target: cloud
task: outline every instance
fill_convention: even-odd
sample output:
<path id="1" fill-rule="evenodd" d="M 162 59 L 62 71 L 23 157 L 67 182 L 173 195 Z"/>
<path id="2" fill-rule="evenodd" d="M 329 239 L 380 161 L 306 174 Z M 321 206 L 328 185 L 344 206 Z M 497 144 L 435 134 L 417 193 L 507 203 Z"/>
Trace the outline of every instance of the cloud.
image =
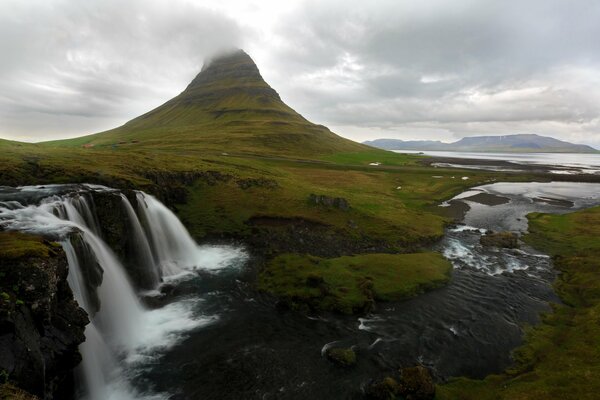
<path id="1" fill-rule="evenodd" d="M 236 22 L 215 11 L 182 2 L 163 2 L 147 0 L 119 1 L 14 1 L 2 3 L 0 15 L 0 54 L 4 54 L 0 69 L 0 126 L 3 136 L 34 140 L 70 135 L 78 135 L 112 127 L 163 102 L 185 87 L 201 67 L 204 57 L 223 48 L 239 47 L 242 43 L 240 30 Z"/>
<path id="2" fill-rule="evenodd" d="M 505 134 L 547 129 L 536 133 L 575 138 L 574 132 L 582 129 L 588 132 L 587 142 L 600 144 L 600 133 L 593 121 L 598 120 L 600 99 L 600 42 L 594 39 L 600 36 L 600 3 L 585 0 L 577 3 L 554 0 L 504 1 L 438 1 L 382 1 L 373 6 L 363 2 L 334 1 L 323 5 L 318 1 L 305 4 L 287 20 L 282 20 L 277 34 L 290 39 L 277 55 L 290 79 L 281 80 L 280 92 L 310 118 L 329 125 L 364 127 L 363 132 L 350 135 L 358 140 L 370 135 L 369 130 L 375 127 L 385 129 L 393 136 L 395 127 L 400 133 L 412 126 L 412 134 L 398 134 L 403 137 L 419 138 L 419 131 L 414 124 L 441 126 L 457 137 L 473 134 Z M 348 60 L 352 60 L 353 68 L 347 68 Z M 471 129 L 476 123 L 478 131 Z"/>
<path id="3" fill-rule="evenodd" d="M 299 0 L 293 1 L 258 0 L 88 1 L 30 1 L 6 0 L 0 6 L 0 54 L 5 55 L 0 66 L 0 134 L 29 140 L 89 133 L 113 127 L 150 109 L 180 92 L 199 70 L 205 57 L 222 48 L 243 46 L 257 62 L 264 77 L 290 105 L 313 121 L 331 126 L 337 132 L 358 141 L 379 136 L 453 140 L 462 136 L 486 134 L 537 133 L 600 146 L 600 23 L 600 3 L 593 0 L 570 2 L 559 0 L 381 0 L 376 2 Z"/>

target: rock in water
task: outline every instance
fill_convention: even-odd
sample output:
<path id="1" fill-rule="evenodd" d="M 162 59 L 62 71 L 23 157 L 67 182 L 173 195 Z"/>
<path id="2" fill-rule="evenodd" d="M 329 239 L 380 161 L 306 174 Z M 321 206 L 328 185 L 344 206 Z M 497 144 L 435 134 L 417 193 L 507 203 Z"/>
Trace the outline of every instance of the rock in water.
<path id="1" fill-rule="evenodd" d="M 422 366 L 415 366 L 417 367 L 403 368 L 400 372 L 401 377 L 399 394 L 407 400 L 432 400 L 435 396 L 435 385 L 428 369 Z"/>
<path id="2" fill-rule="evenodd" d="M 481 237 L 480 241 L 481 245 L 485 246 L 494 247 L 507 248 L 514 249 L 519 247 L 517 234 L 510 232 L 500 232 L 496 233 L 488 233 Z"/>
<path id="3" fill-rule="evenodd" d="M 351 367 L 356 365 L 356 353 L 350 348 L 331 348 L 326 351 L 326 355 L 329 360 L 335 364 L 344 367 Z"/>

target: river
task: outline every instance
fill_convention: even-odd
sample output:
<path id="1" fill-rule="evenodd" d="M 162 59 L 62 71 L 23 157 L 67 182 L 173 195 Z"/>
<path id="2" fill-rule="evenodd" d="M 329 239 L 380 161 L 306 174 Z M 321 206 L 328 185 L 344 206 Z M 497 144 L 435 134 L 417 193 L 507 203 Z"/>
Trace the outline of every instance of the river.
<path id="1" fill-rule="evenodd" d="M 62 242 L 69 259 L 70 281 L 80 302 L 87 310 L 85 289 L 76 288 L 79 257 L 71 245 L 71 234 L 81 235 L 105 271 L 105 279 L 98 291 L 102 306 L 86 331 L 87 341 L 82 347 L 84 362 L 79 372 L 79 399 L 99 400 L 170 399 L 299 399 L 362 398 L 361 389 L 373 379 L 418 363 L 428 366 L 440 382 L 453 376 L 481 377 L 502 370 L 510 364 L 510 352 L 522 342 L 523 326 L 539 322 L 539 314 L 550 311 L 549 302 L 559 302 L 550 285 L 555 276 L 550 258 L 523 244 L 520 249 L 483 248 L 478 242 L 485 230 L 525 232 L 527 228 L 526 214 L 532 211 L 562 213 L 600 204 L 600 184 L 562 183 L 497 183 L 475 188 L 439 206 L 462 202 L 470 206 L 461 224 L 450 227 L 437 247 L 455 266 L 449 285 L 401 303 L 381 303 L 373 313 L 359 317 L 328 314 L 313 316 L 280 309 L 272 299 L 251 289 L 255 273 L 251 267 L 251 251 L 238 245 L 195 244 L 173 213 L 149 195 L 138 191 L 137 204 L 126 204 L 140 237 L 150 272 L 163 281 L 150 291 L 136 291 L 124 276 L 124 267 L 100 237 L 93 215 L 93 190 L 113 190 L 104 187 L 73 185 L 0 189 L 0 225 L 4 228 L 43 234 Z M 332 345 L 354 347 L 359 361 L 354 369 L 342 369 L 325 360 L 323 349 Z M 500 200 L 491 205 L 481 204 L 479 193 Z"/>

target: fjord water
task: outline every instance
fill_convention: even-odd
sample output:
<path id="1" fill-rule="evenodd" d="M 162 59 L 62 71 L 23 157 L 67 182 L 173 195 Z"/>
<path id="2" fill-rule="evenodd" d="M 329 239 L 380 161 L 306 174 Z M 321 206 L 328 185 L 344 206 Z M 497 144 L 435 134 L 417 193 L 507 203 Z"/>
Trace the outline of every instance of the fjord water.
<path id="1" fill-rule="evenodd" d="M 81 399 L 100 400 L 221 398 L 236 399 L 360 398 L 360 387 L 397 369 L 421 363 L 431 368 L 438 379 L 464 375 L 479 377 L 501 370 L 510 364 L 510 351 L 521 343 L 524 324 L 536 323 L 550 301 L 559 301 L 550 286 L 554 276 L 550 258 L 526 246 L 518 250 L 483 248 L 478 241 L 486 229 L 522 232 L 528 227 L 524 215 L 533 211 L 560 213 L 600 204 L 600 185 L 571 183 L 499 183 L 476 188 L 457 199 L 470 207 L 461 225 L 451 227 L 438 247 L 456 267 L 449 285 L 402 303 L 382 303 L 369 315 L 358 317 L 333 315 L 309 316 L 278 308 L 272 299 L 252 290 L 253 269 L 244 267 L 248 257 L 242 248 L 230 246 L 197 246 L 176 216 L 155 198 L 137 191 L 133 204 L 118 192 L 139 248 L 135 258 L 144 261 L 147 272 L 161 282 L 153 292 L 136 293 L 121 262 L 100 237 L 102 221 L 97 220 L 91 191 L 110 189 L 73 185 L 17 188 L 3 188 L 0 192 L 0 224 L 3 228 L 37 233 L 61 241 L 69 262 L 69 282 L 80 305 L 89 312 L 92 322 L 86 329 L 86 342 L 80 347 L 84 358 L 80 369 Z M 358 355 L 358 365 L 351 371 L 334 366 L 323 357 L 323 348 L 334 346 L 353 347 Z M 97 310 L 85 276 L 90 255 L 105 271 L 98 292 L 101 304 Z M 508 199 L 504 204 L 490 206 L 468 199 L 477 192 Z"/>
<path id="2" fill-rule="evenodd" d="M 397 153 L 417 154 L 421 153 L 427 155 L 435 157 L 463 159 L 506 161 L 516 165 L 540 165 L 555 166 L 558 168 L 551 172 L 558 173 L 566 173 L 570 170 L 580 173 L 600 174 L 600 153 L 504 153 L 482 152 L 439 151 L 396 150 L 393 151 Z M 461 164 L 458 160 L 456 164 Z"/>

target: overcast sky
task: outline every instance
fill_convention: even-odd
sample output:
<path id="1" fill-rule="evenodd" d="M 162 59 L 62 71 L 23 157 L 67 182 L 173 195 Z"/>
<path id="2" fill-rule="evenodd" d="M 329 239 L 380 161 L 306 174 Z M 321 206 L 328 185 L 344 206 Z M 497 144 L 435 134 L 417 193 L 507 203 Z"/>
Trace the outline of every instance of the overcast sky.
<path id="1" fill-rule="evenodd" d="M 35 141 L 78 136 L 112 128 L 163 103 L 183 90 L 200 69 L 205 58 L 222 48 L 241 47 L 255 59 L 264 78 L 280 93 L 285 102 L 314 122 L 325 124 L 337 133 L 358 141 L 379 138 L 456 140 L 466 135 L 536 133 L 600 147 L 600 0 L 415 0 L 341 1 L 129 0 L 4 0 L 0 1 L 0 138 Z"/>

